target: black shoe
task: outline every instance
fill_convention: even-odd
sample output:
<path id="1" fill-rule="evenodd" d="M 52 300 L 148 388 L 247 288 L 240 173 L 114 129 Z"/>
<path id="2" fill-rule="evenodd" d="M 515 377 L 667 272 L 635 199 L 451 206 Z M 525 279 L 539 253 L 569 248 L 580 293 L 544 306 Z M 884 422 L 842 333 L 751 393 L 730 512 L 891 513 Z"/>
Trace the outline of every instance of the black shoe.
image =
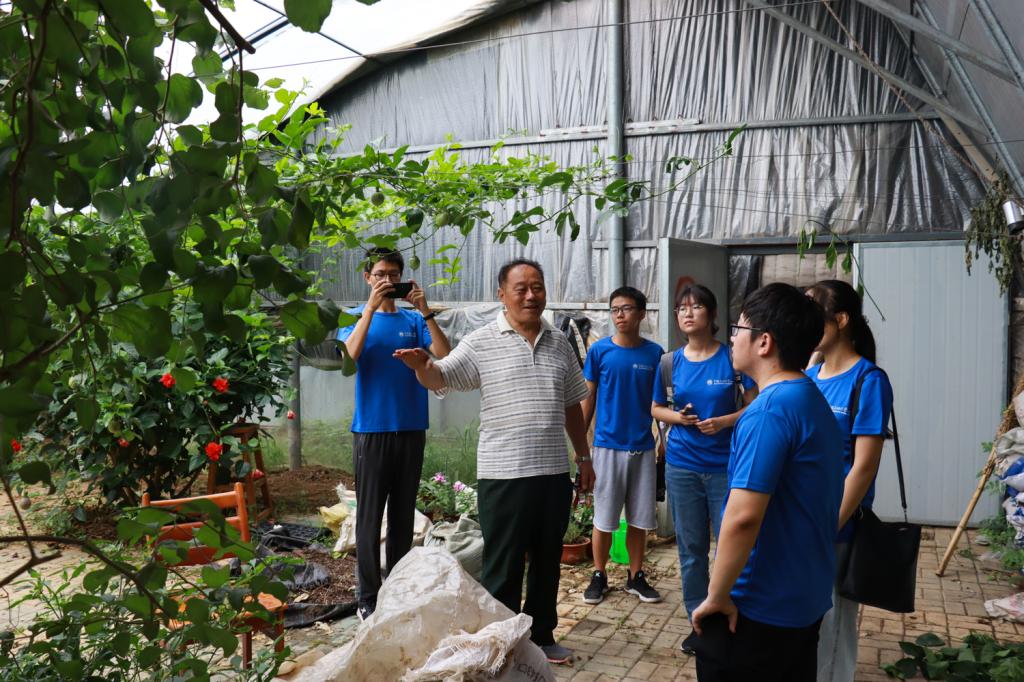
<path id="1" fill-rule="evenodd" d="M 609 591 L 607 575 L 601 571 L 594 571 L 591 581 L 584 593 L 584 602 L 588 604 L 598 604 L 602 602 L 605 594 Z"/>
<path id="2" fill-rule="evenodd" d="M 685 654 L 689 656 L 696 656 L 696 651 L 692 647 L 688 646 L 685 639 L 680 645 L 680 650 Z"/>
<path id="3" fill-rule="evenodd" d="M 374 613 L 375 609 L 375 604 L 364 603 L 360 603 L 357 608 L 357 614 L 360 620 L 361 621 L 365 621 Z"/>
<path id="4" fill-rule="evenodd" d="M 637 572 L 635 576 L 631 576 L 627 570 L 626 592 L 638 596 L 641 601 L 647 603 L 657 603 L 662 601 L 662 597 L 659 592 L 652 587 L 647 583 L 645 574 L 642 570 Z"/>

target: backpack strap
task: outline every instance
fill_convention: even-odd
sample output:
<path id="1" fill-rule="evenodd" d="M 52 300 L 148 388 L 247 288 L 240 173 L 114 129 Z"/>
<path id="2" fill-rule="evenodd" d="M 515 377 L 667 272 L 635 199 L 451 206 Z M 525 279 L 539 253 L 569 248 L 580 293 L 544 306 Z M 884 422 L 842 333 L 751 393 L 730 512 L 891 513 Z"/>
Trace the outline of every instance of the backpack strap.
<path id="1" fill-rule="evenodd" d="M 737 411 L 741 410 L 744 406 L 744 389 L 742 383 L 742 377 L 739 372 L 735 372 L 733 380 L 734 400 L 735 406 Z"/>
<path id="2" fill-rule="evenodd" d="M 894 443 L 901 505 L 905 522 L 908 520 L 906 494 L 901 452 L 894 408 L 894 404 L 890 410 L 891 432 Z M 886 373 L 879 366 L 872 366 L 858 378 L 851 393 L 850 402 L 848 406 L 849 419 L 852 430 L 859 407 L 859 400 L 862 387 L 867 376 L 876 371 L 887 377 Z M 850 448 L 854 447 L 853 441 Z"/>
<path id="3" fill-rule="evenodd" d="M 659 362 L 660 368 L 660 373 L 662 381 L 669 404 L 674 404 L 674 392 L 672 372 L 673 370 L 673 358 L 674 352 L 670 351 L 662 355 Z"/>

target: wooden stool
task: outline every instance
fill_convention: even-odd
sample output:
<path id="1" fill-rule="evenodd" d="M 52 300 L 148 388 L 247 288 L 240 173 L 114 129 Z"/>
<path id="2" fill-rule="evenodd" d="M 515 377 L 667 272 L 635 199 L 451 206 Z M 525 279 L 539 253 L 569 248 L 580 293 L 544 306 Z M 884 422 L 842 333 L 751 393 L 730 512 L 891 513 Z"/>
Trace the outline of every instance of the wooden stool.
<path id="1" fill-rule="evenodd" d="M 244 443 L 248 443 L 251 439 L 256 439 L 256 445 L 247 452 L 243 453 L 243 458 L 250 466 L 263 471 L 264 477 L 254 482 L 251 470 L 242 480 L 246 490 L 246 499 L 256 503 L 256 485 L 260 488 L 263 506 L 254 516 L 255 519 L 262 520 L 272 517 L 274 508 L 270 493 L 259 437 L 259 424 L 235 424 L 226 431 L 225 435 L 237 438 Z M 217 479 L 218 467 L 217 462 L 210 462 L 208 473 L 207 493 L 212 494 L 218 491 Z M 230 488 L 229 484 L 218 486 L 222 489 Z"/>

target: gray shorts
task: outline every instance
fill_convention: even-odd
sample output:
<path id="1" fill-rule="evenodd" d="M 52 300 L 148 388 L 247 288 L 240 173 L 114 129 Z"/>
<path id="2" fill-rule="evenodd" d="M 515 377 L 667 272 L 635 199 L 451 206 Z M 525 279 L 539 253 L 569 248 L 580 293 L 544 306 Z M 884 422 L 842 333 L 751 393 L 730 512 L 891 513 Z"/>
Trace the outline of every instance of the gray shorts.
<path id="1" fill-rule="evenodd" d="M 601 531 L 612 532 L 618 529 L 622 510 L 625 506 L 625 517 L 628 525 L 647 530 L 656 529 L 656 463 L 654 450 L 635 452 L 609 449 L 595 446 L 591 450 L 596 479 L 594 494 L 594 527 Z"/>

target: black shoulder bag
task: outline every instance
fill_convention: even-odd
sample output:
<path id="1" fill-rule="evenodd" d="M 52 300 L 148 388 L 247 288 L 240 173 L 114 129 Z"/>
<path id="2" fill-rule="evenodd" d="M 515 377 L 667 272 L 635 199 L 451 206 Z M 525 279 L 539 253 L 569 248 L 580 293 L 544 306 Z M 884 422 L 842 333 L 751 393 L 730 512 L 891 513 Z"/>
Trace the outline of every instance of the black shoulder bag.
<path id="1" fill-rule="evenodd" d="M 908 522 L 904 477 L 895 415 L 893 410 L 891 419 L 901 502 L 904 518 L 904 522 L 882 522 L 870 509 L 861 507 L 856 514 L 856 526 L 846 562 L 838 568 L 838 592 L 840 596 L 861 603 L 897 613 L 914 612 L 917 565 L 922 526 Z M 872 371 L 885 372 L 876 367 L 861 375 L 853 389 L 849 410 L 851 429 L 857 413 L 861 388 L 866 375 Z"/>

